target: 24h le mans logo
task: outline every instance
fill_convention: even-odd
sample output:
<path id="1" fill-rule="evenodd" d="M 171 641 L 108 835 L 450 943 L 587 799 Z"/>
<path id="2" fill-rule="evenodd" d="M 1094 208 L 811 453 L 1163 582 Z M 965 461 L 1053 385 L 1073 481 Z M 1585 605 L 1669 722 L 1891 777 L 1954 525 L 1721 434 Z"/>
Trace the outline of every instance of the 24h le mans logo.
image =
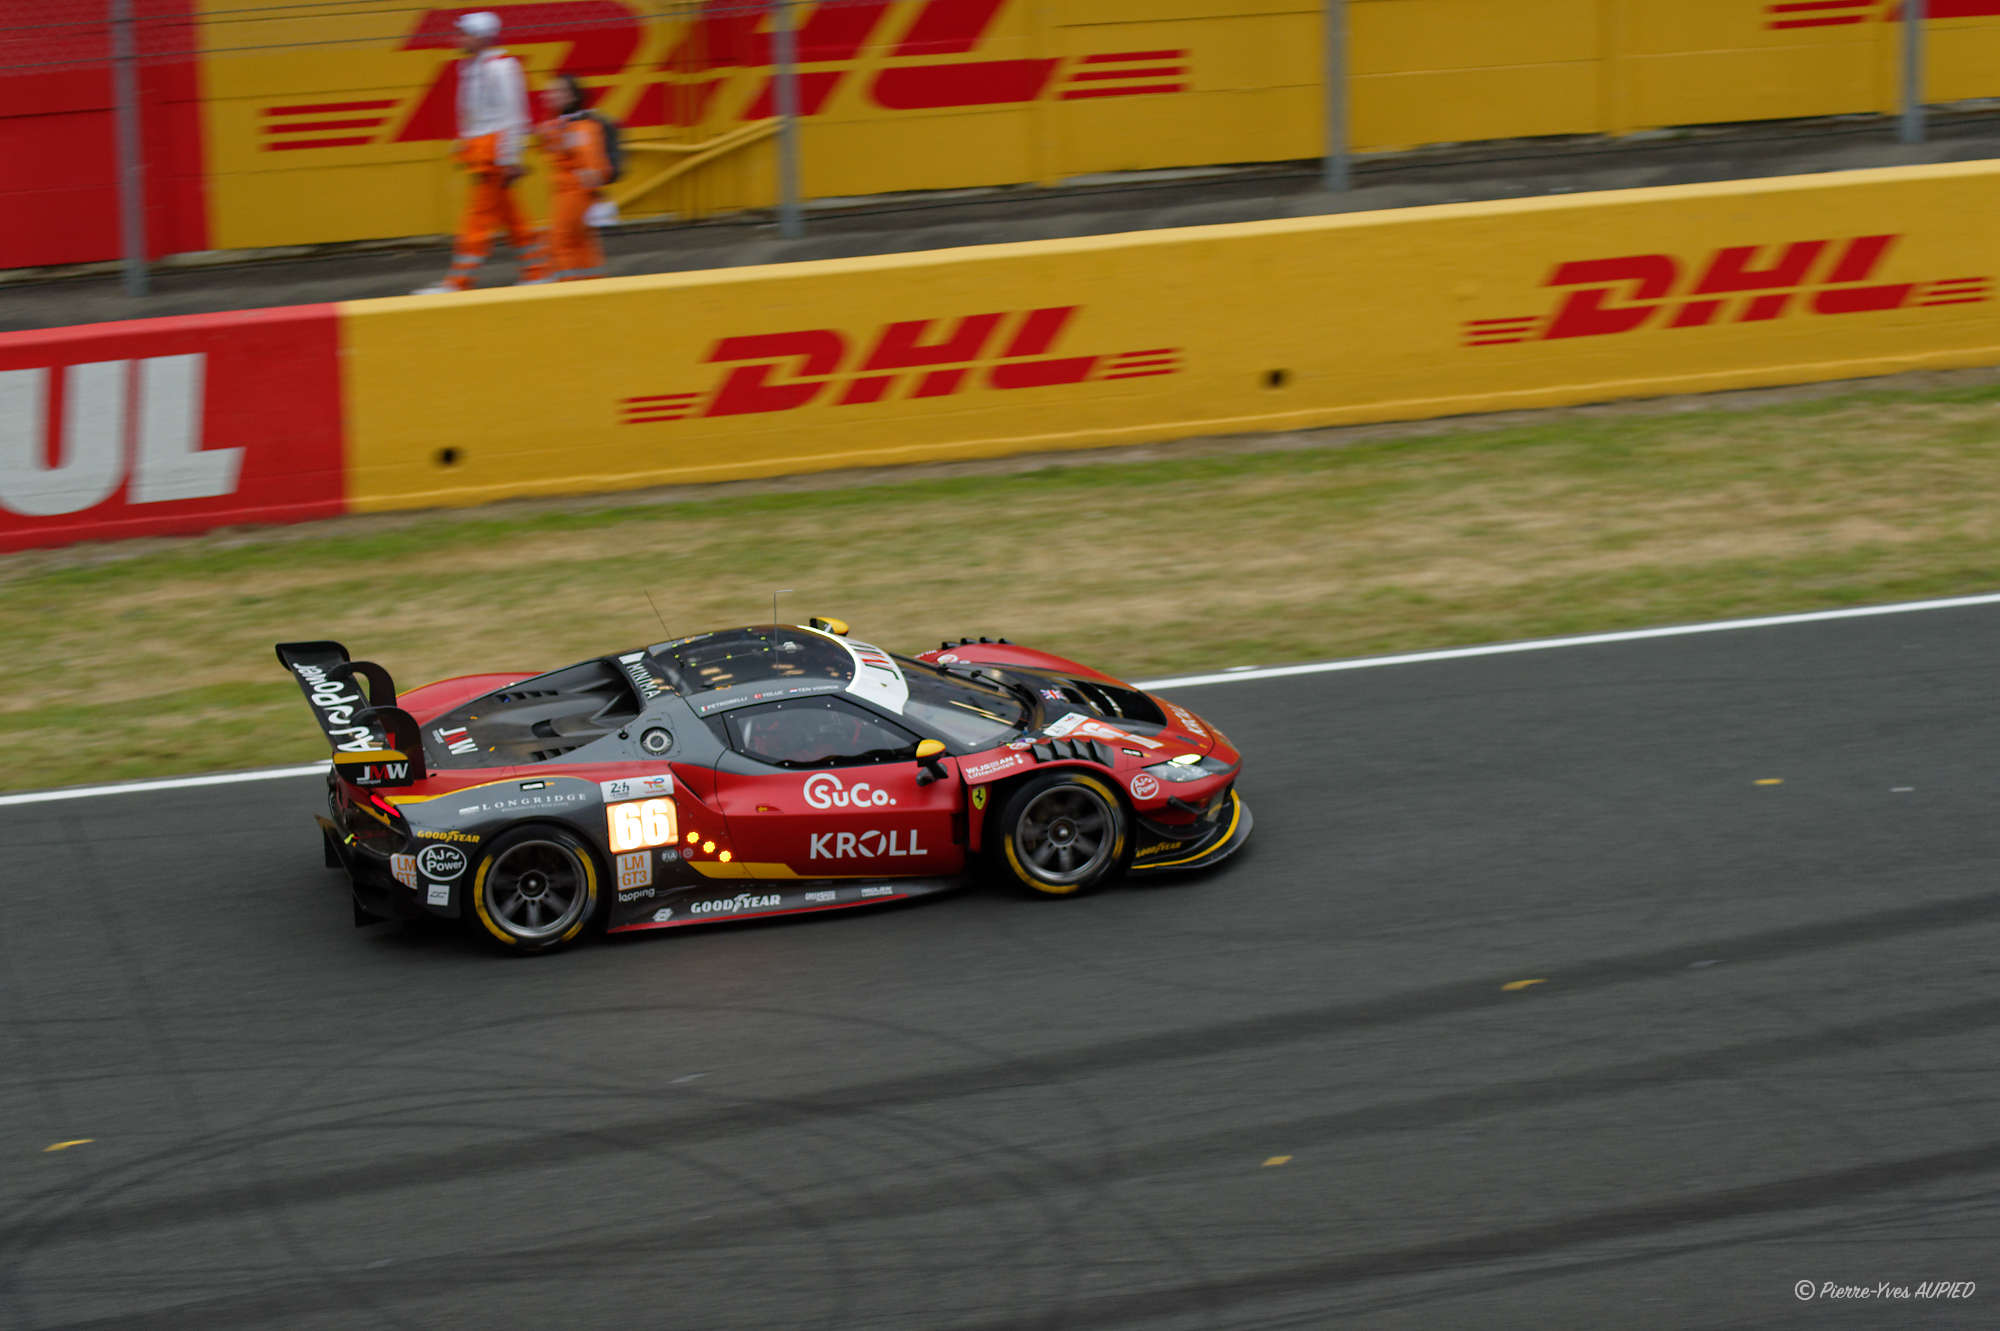
<path id="1" fill-rule="evenodd" d="M 1156 348 L 1112 354 L 1054 355 L 1055 344 L 1080 307 L 1068 306 L 947 318 L 897 321 L 865 333 L 826 328 L 720 338 L 705 358 L 708 363 L 731 366 L 712 388 L 694 392 L 633 396 L 621 401 L 622 422 L 636 424 L 796 410 L 817 402 L 834 406 L 868 405 L 894 397 L 946 397 L 973 388 L 1015 390 L 1173 374 L 1179 371 L 1179 348 Z"/>
<path id="2" fill-rule="evenodd" d="M 1688 329 L 1728 322 L 1751 323 L 1798 315 L 1843 315 L 1990 301 L 1992 279 L 1982 276 L 1920 281 L 1884 282 L 1877 275 L 1900 235 L 1872 235 L 1843 240 L 1816 239 L 1725 247 L 1700 257 L 1648 254 L 1560 262 L 1542 285 L 1569 290 L 1551 313 L 1467 320 L 1463 326 L 1463 345 L 1474 347 L 1631 333 L 1644 328 Z"/>

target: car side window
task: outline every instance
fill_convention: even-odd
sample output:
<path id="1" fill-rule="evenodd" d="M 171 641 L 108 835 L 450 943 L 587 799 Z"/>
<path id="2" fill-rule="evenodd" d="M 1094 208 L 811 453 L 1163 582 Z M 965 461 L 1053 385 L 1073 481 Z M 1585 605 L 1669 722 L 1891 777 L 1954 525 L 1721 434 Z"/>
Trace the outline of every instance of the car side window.
<path id="1" fill-rule="evenodd" d="M 729 711 L 725 715 L 731 748 L 763 763 L 790 768 L 828 767 L 913 759 L 919 737 L 845 700 L 822 695 L 774 702 Z"/>

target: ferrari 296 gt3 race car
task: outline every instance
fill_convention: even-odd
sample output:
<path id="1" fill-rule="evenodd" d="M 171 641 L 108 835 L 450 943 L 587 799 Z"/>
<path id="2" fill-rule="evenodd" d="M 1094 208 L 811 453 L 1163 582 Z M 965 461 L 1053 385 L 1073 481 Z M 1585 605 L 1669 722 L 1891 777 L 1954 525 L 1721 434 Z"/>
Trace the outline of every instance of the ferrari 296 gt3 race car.
<path id="1" fill-rule="evenodd" d="M 399 698 L 388 671 L 330 641 L 279 643 L 276 655 L 297 681 L 334 750 L 322 827 L 326 862 L 351 878 L 357 922 L 427 915 L 466 920 L 475 932 L 517 953 L 554 949 L 594 927 L 621 932 L 843 909 L 938 894 L 982 864 L 1037 896 L 1081 895 L 1118 876 L 1210 866 L 1244 845 L 1253 820 L 1234 788 L 1241 757 L 1219 730 L 1182 707 L 1071 661 L 1005 642 L 967 639 L 910 659 L 850 639 L 840 621 L 815 619 L 808 626 L 764 625 L 695 635 L 538 674 L 476 674 L 428 684 Z"/>

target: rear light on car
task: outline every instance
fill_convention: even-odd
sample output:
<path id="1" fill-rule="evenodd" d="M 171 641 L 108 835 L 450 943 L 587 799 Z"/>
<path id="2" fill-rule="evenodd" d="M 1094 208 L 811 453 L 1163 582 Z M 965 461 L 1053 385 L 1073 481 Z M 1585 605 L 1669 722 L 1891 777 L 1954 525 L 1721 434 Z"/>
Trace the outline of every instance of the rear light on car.
<path id="1" fill-rule="evenodd" d="M 406 820 L 398 808 L 378 791 L 350 787 L 348 794 L 349 803 L 360 813 L 395 830 L 402 831 L 406 825 Z"/>

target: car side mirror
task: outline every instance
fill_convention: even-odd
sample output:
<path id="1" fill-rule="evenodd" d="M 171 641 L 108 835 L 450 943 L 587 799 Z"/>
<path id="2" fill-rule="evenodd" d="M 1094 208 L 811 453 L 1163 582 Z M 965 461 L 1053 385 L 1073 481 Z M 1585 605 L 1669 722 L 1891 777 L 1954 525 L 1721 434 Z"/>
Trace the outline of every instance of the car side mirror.
<path id="1" fill-rule="evenodd" d="M 916 749 L 915 757 L 921 769 L 917 779 L 919 786 L 926 786 L 936 781 L 944 779 L 947 775 L 941 760 L 946 750 L 944 743 L 935 739 L 925 739 L 920 742 Z"/>

